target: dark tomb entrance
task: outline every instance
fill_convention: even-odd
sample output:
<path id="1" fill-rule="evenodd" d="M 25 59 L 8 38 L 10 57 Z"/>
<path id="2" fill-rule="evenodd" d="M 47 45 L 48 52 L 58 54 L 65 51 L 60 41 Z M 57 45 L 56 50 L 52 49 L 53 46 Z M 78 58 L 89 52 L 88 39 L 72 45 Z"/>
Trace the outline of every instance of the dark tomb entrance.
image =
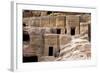
<path id="1" fill-rule="evenodd" d="M 61 33 L 61 29 L 57 29 L 57 34 L 60 34 Z"/>
<path id="2" fill-rule="evenodd" d="M 26 25 L 27 24 L 23 23 L 23 27 L 26 27 Z"/>
<path id="3" fill-rule="evenodd" d="M 67 34 L 67 29 L 65 27 L 65 34 Z"/>
<path id="4" fill-rule="evenodd" d="M 23 60 L 24 64 L 26 62 L 38 62 L 38 57 L 37 56 L 33 56 L 25 57 L 24 55 Z"/>
<path id="5" fill-rule="evenodd" d="M 27 31 L 23 31 L 23 41 L 28 42 L 30 41 L 30 39 L 29 35 Z"/>
<path id="6" fill-rule="evenodd" d="M 75 35 L 75 27 L 72 27 L 71 30 L 71 35 Z"/>
<path id="7" fill-rule="evenodd" d="M 49 56 L 53 56 L 53 47 L 49 47 Z"/>

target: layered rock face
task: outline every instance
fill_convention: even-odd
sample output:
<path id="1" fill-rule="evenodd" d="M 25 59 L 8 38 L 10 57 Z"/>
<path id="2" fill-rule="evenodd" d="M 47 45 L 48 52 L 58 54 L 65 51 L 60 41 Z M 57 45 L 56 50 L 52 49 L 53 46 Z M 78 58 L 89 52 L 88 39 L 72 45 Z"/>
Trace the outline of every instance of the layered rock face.
<path id="1" fill-rule="evenodd" d="M 73 36 L 71 41 L 69 41 L 71 42 L 62 47 L 60 54 L 58 58 L 56 58 L 56 61 L 60 61 L 64 60 L 62 61 L 69 60 L 81 60 L 90 59 L 91 57 L 91 44 L 89 43 L 90 42 L 85 39 L 82 39 L 80 36 L 76 38 L 74 37 Z"/>
<path id="2" fill-rule="evenodd" d="M 26 39 L 23 42 L 23 57 L 26 57 L 33 56 L 37 57 L 36 60 L 38 59 L 39 62 L 46 61 L 58 61 L 75 60 L 87 60 L 91 59 L 91 39 L 91 14 L 87 13 L 83 13 L 65 12 L 61 12 L 43 11 L 27 11 L 23 12 L 23 31 L 26 32 L 29 39 L 27 42 L 26 38 L 27 40 L 27 37 L 23 35 L 23 37 Z"/>

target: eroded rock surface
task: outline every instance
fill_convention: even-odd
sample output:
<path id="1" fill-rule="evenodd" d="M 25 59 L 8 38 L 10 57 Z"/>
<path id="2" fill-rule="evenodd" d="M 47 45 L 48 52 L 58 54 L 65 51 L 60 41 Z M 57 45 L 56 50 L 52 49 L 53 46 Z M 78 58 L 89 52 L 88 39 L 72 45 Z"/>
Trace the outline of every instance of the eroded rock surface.
<path id="1" fill-rule="evenodd" d="M 85 39 L 81 39 L 83 38 L 83 36 L 81 37 L 72 37 L 72 41 L 64 46 L 61 50 L 60 53 L 59 57 L 54 60 L 59 61 L 65 60 L 63 61 L 68 60 L 81 60 L 90 59 L 91 57 L 91 45 L 89 41 Z M 85 36 L 84 35 L 84 37 L 85 37 Z"/>

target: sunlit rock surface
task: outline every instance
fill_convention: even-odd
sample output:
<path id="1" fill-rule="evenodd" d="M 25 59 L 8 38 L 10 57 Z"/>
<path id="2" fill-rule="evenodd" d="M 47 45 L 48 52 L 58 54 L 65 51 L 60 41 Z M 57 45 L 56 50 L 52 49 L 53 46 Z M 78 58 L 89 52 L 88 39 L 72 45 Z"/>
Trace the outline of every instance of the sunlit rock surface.
<path id="1" fill-rule="evenodd" d="M 89 41 L 83 38 L 87 37 L 85 36 L 81 36 L 83 37 L 78 36 L 76 37 L 75 35 L 73 38 L 72 36 L 72 41 L 64 46 L 62 48 L 60 52 L 60 53 L 59 57 L 54 60 L 59 61 L 72 60 L 81 60 L 90 59 L 91 57 L 91 45 Z"/>

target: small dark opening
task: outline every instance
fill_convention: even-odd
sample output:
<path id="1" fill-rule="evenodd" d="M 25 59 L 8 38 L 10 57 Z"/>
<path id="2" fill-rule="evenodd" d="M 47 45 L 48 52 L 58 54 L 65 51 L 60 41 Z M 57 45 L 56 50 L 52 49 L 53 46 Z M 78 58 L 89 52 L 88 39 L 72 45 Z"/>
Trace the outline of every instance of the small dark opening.
<path id="1" fill-rule="evenodd" d="M 53 47 L 49 47 L 49 56 L 53 56 Z"/>
<path id="2" fill-rule="evenodd" d="M 29 35 L 27 31 L 23 31 L 23 41 L 27 41 L 26 42 L 30 41 L 30 39 Z"/>
<path id="3" fill-rule="evenodd" d="M 24 56 L 23 58 L 23 62 L 38 62 L 38 57 L 37 56 L 33 56 L 27 57 Z"/>
<path id="4" fill-rule="evenodd" d="M 26 25 L 27 24 L 23 23 L 23 27 L 26 27 Z"/>
<path id="5" fill-rule="evenodd" d="M 53 12 L 49 11 L 48 10 L 47 14 L 51 14 Z"/>
<path id="6" fill-rule="evenodd" d="M 60 34 L 61 33 L 61 29 L 57 29 L 57 34 Z"/>
<path id="7" fill-rule="evenodd" d="M 75 27 L 72 27 L 71 30 L 71 35 L 75 35 Z"/>
<path id="8" fill-rule="evenodd" d="M 67 30 L 65 28 L 65 34 L 67 34 Z"/>

